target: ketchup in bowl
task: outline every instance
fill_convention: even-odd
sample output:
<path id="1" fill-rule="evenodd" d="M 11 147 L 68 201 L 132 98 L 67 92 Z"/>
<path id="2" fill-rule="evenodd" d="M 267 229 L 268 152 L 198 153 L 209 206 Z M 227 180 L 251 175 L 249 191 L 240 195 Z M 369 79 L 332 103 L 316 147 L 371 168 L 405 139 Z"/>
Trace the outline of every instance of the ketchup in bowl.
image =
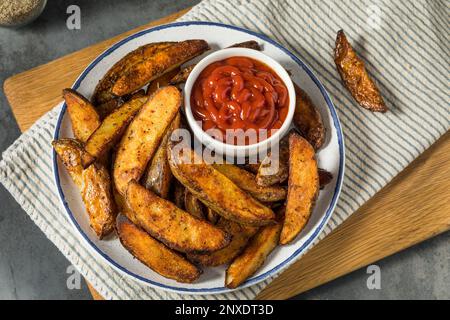
<path id="1" fill-rule="evenodd" d="M 241 129 L 245 131 L 252 129 L 259 133 L 261 129 L 268 130 L 264 138 L 268 138 L 275 130 L 281 127 L 288 113 L 289 107 L 289 97 L 287 87 L 281 79 L 272 69 L 262 62 L 246 57 L 231 57 L 226 59 L 212 63 L 204 69 L 194 83 L 190 99 L 192 112 L 196 121 L 201 121 L 203 130 L 218 129 L 223 133 L 223 138 L 231 130 Z M 258 143 L 261 136 L 258 134 Z M 246 140 L 245 144 L 250 143 Z"/>

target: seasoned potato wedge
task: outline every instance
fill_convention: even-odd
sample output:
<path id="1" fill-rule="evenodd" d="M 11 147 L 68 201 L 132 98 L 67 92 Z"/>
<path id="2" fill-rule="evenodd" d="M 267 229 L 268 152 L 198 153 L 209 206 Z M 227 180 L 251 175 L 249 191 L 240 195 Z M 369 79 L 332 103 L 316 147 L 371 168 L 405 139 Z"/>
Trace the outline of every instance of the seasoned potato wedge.
<path id="1" fill-rule="evenodd" d="M 117 141 L 121 138 L 125 130 L 128 125 L 139 111 L 144 103 L 147 101 L 147 97 L 143 98 L 139 98 L 131 100 L 120 107 L 106 117 L 98 128 L 90 137 L 86 143 L 85 150 L 91 155 L 90 159 L 83 160 L 83 166 L 85 167 L 89 166 L 92 162 L 99 158 L 112 148 Z"/>
<path id="2" fill-rule="evenodd" d="M 288 136 L 281 139 L 278 148 L 278 152 L 269 152 L 267 156 L 263 160 L 260 165 L 256 176 L 256 181 L 258 185 L 263 186 L 271 186 L 276 184 L 283 183 L 288 179 L 289 173 L 289 166 L 288 162 L 289 158 L 289 143 Z"/>
<path id="3" fill-rule="evenodd" d="M 178 181 L 179 180 L 173 179 L 173 192 L 170 198 L 173 203 L 179 208 L 183 210 L 185 209 L 184 206 L 185 189 L 187 189 Z"/>
<path id="4" fill-rule="evenodd" d="M 273 202 L 280 201 L 286 199 L 287 191 L 284 187 L 280 186 L 269 186 L 265 187 L 261 186 L 256 183 L 256 177 L 251 173 L 232 164 L 213 164 L 214 168 L 224 175 L 237 185 L 241 189 L 248 192 L 256 199 L 263 202 Z"/>
<path id="5" fill-rule="evenodd" d="M 140 47 L 126 55 L 111 67 L 97 85 L 92 98 L 94 105 L 100 105 L 118 97 L 111 92 L 115 83 L 121 76 L 129 71 L 133 67 L 144 62 L 147 58 L 152 57 L 159 51 L 163 50 L 174 44 L 174 42 L 160 42 L 158 43 L 151 43 Z"/>
<path id="6" fill-rule="evenodd" d="M 182 142 L 178 144 L 169 139 L 168 150 L 168 159 L 173 174 L 187 189 L 208 207 L 227 219 L 246 224 L 259 226 L 273 223 L 275 218 L 273 211 L 263 205 L 237 186 L 229 179 L 212 166 L 206 163 L 189 147 Z"/>
<path id="7" fill-rule="evenodd" d="M 276 225 L 264 226 L 258 232 L 249 242 L 242 253 L 233 261 L 226 271 L 225 282 L 225 286 L 229 288 L 236 288 L 257 271 L 263 264 L 267 257 L 276 247 L 278 243 L 282 226 L 279 224 L 274 224 Z"/>
<path id="8" fill-rule="evenodd" d="M 290 151 L 289 164 L 290 175 L 288 181 L 288 194 L 286 204 L 286 208 L 280 240 L 280 244 L 287 244 L 293 240 L 301 231 L 305 226 L 312 212 L 319 189 L 319 182 L 317 162 L 315 158 L 315 153 L 313 148 L 306 140 L 296 133 L 292 132 L 289 137 L 289 147 Z"/>
<path id="9" fill-rule="evenodd" d="M 318 173 L 319 177 L 319 181 L 320 189 L 322 189 L 333 180 L 333 175 L 329 172 L 327 170 L 321 169 L 319 167 Z"/>
<path id="10" fill-rule="evenodd" d="M 308 95 L 298 86 L 294 82 L 294 86 L 296 94 L 296 104 L 293 121 L 296 126 L 300 131 L 302 135 L 314 148 L 316 150 L 320 149 L 325 141 L 326 135 L 326 130 L 324 125 L 320 114 L 316 108 Z"/>
<path id="11" fill-rule="evenodd" d="M 118 192 L 124 195 L 126 191 L 128 184 L 131 180 L 139 180 L 144 172 L 148 163 L 156 151 L 167 129 L 177 114 L 181 103 L 181 95 L 178 89 L 172 86 L 159 89 L 145 104 L 137 116 L 135 117 L 126 130 L 119 144 L 113 166 L 113 174 L 115 186 Z"/>
<path id="12" fill-rule="evenodd" d="M 72 124 L 72 128 L 74 135 L 76 139 L 82 142 L 86 142 L 91 135 L 100 125 L 100 119 L 99 115 L 93 105 L 84 97 L 82 95 L 71 89 L 63 89 L 63 97 L 66 103 L 70 119 Z"/>
<path id="13" fill-rule="evenodd" d="M 163 276 L 183 283 L 192 283 L 200 276 L 201 270 L 187 260 L 182 256 L 151 237 L 147 233 L 136 226 L 122 215 L 117 218 L 117 224 L 116 228 L 121 243 L 133 256 L 154 271 Z"/>
<path id="14" fill-rule="evenodd" d="M 108 171 L 102 164 L 94 163 L 84 170 L 83 169 L 82 178 L 82 182 L 81 195 L 90 219 L 90 225 L 100 239 L 107 235 L 114 230 L 114 226 L 117 213 L 117 208 L 112 193 L 110 176 Z"/>
<path id="15" fill-rule="evenodd" d="M 60 139 L 52 142 L 53 147 L 80 191 L 84 203 L 90 219 L 90 225 L 100 239 L 107 235 L 113 230 L 114 224 L 114 220 L 117 214 L 117 209 L 112 194 L 110 177 L 106 168 L 101 164 L 96 163 L 84 170 L 81 163 L 85 152 L 82 145 L 79 141 L 72 139 Z"/>
<path id="16" fill-rule="evenodd" d="M 172 78 L 179 73 L 180 69 L 179 67 L 176 68 L 168 72 L 157 78 L 150 83 L 147 88 L 146 95 L 150 96 L 156 92 L 159 88 L 169 85 Z"/>
<path id="17" fill-rule="evenodd" d="M 126 199 L 129 206 L 133 212 L 133 216 L 132 220 L 136 222 L 138 226 L 145 230 L 151 235 L 173 249 L 183 252 L 200 253 L 204 253 L 218 250 L 228 245 L 231 239 L 230 235 L 205 221 L 201 220 L 178 208 L 172 203 L 157 196 L 152 192 L 139 184 L 133 180 L 129 184 L 126 194 Z"/>
<path id="18" fill-rule="evenodd" d="M 180 115 L 179 112 L 170 125 L 165 134 L 158 148 L 153 157 L 147 166 L 144 175 L 142 179 L 143 184 L 147 189 L 151 190 L 161 197 L 165 199 L 168 197 L 170 186 L 172 179 L 172 175 L 169 164 L 167 158 L 167 145 L 170 134 L 171 135 L 172 131 L 180 127 Z"/>
<path id="19" fill-rule="evenodd" d="M 340 30 L 337 35 L 336 44 L 334 52 L 334 59 L 339 73 L 345 86 L 350 92 L 359 105 L 373 112 L 384 112 L 389 111 L 383 99 L 378 88 L 368 74 L 363 61 L 359 58 L 346 37 L 343 30 Z"/>
<path id="20" fill-rule="evenodd" d="M 242 167 L 246 170 L 252 173 L 257 174 L 261 164 L 260 162 L 256 163 L 247 163 L 241 166 Z"/>
<path id="21" fill-rule="evenodd" d="M 258 231 L 258 227 L 247 226 L 241 225 L 235 222 L 222 218 L 218 222 L 216 226 L 228 233 L 233 237 L 229 245 L 222 249 L 211 253 L 203 254 L 191 254 L 187 257 L 191 260 L 204 266 L 217 266 L 229 263 L 239 254 L 246 245 L 249 239 Z"/>
<path id="22" fill-rule="evenodd" d="M 187 190 L 185 190 L 184 205 L 186 212 L 187 212 L 195 217 L 199 219 L 204 219 L 205 217 L 203 211 L 203 204 L 191 193 Z"/>
<path id="23" fill-rule="evenodd" d="M 52 145 L 63 164 L 69 173 L 72 179 L 77 186 L 77 187 L 81 189 L 82 183 L 82 175 L 83 169 L 82 164 L 82 160 L 85 156 L 85 152 L 82 144 L 78 140 L 65 138 L 66 139 L 54 140 L 52 143 Z"/>
<path id="24" fill-rule="evenodd" d="M 120 74 L 111 89 L 112 94 L 119 96 L 125 95 L 137 90 L 165 73 L 177 68 L 182 64 L 203 53 L 209 49 L 207 42 L 203 40 L 185 40 L 187 41 L 176 42 L 161 50 L 156 51 L 153 55 L 144 57 L 146 58 L 140 62 L 135 64 Z"/>

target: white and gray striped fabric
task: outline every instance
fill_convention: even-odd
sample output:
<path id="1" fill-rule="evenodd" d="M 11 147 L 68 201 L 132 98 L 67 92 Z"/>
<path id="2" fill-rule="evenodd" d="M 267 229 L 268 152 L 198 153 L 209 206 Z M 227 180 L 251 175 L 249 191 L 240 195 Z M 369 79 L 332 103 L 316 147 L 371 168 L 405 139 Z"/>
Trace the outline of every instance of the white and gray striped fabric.
<path id="1" fill-rule="evenodd" d="M 328 0 L 324 1 L 294 0 L 279 1 L 273 0 L 255 1 L 205 0 L 179 20 L 185 21 L 196 20 L 220 22 L 236 25 L 266 34 L 295 53 L 314 70 L 331 95 L 336 106 L 345 133 L 347 161 L 343 190 L 335 212 L 320 239 L 340 224 L 450 128 L 449 55 L 449 16 L 450 2 L 445 0 L 413 1 L 361 0 Z M 0 180 L 39 227 L 69 260 L 106 299 L 253 299 L 273 278 L 252 287 L 229 294 L 217 295 L 180 295 L 152 289 L 125 278 L 105 264 L 84 246 L 72 228 L 59 202 L 52 176 L 50 144 L 61 105 L 57 106 L 25 133 L 4 153 L 0 166 Z M 355 48 L 363 57 L 369 71 L 376 80 L 390 109 L 387 114 L 373 114 L 357 106 L 347 91 L 343 88 L 332 59 L 332 51 L 337 30 L 345 30 Z"/>

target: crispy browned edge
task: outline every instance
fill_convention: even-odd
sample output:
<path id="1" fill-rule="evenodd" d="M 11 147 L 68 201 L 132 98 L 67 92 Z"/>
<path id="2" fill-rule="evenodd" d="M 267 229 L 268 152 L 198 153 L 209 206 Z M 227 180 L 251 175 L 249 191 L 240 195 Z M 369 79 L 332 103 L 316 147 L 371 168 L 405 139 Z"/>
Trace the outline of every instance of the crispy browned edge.
<path id="1" fill-rule="evenodd" d="M 225 281 L 225 286 L 229 288 L 236 288 L 256 272 L 264 263 L 269 254 L 277 247 L 281 230 L 281 224 L 278 224 L 262 227 L 250 241 L 241 254 L 237 256 L 226 270 Z"/>
<path id="2" fill-rule="evenodd" d="M 191 283 L 198 279 L 201 274 L 201 270 L 182 256 L 156 240 L 123 216 L 118 216 L 116 228 L 121 243 L 133 256 L 145 265 L 162 276 L 184 283 Z"/>
<path id="3" fill-rule="evenodd" d="M 164 199 L 168 198 L 171 183 L 173 176 L 167 158 L 167 145 L 169 137 L 173 131 L 180 127 L 181 115 L 178 113 L 167 130 L 157 150 L 148 165 L 142 178 L 142 183 L 146 188 L 151 190 Z"/>
<path id="4" fill-rule="evenodd" d="M 175 85 L 183 83 L 187 81 L 187 79 L 192 71 L 196 64 L 192 64 L 194 65 L 190 65 L 183 68 L 176 74 L 171 78 L 170 83 L 171 84 Z M 252 49 L 260 51 L 261 49 L 259 43 L 253 40 L 243 42 L 234 44 L 228 47 L 229 48 L 245 48 Z"/>
<path id="5" fill-rule="evenodd" d="M 379 112 L 383 113 L 389 110 L 387 107 L 376 84 L 370 77 L 361 58 L 359 58 L 349 42 L 343 30 L 339 30 L 337 34 L 336 43 L 334 53 L 334 59 L 339 73 L 345 86 L 349 91 L 360 106 L 373 112 Z"/>
<path id="6" fill-rule="evenodd" d="M 209 49 L 209 45 L 206 41 L 198 39 L 192 39 L 174 43 L 166 48 L 159 50 L 143 61 L 132 66 L 118 77 L 111 89 L 112 93 L 117 96 L 122 96 L 132 92 L 144 86 L 151 81 L 170 71 L 184 63 L 203 53 Z"/>
<path id="7" fill-rule="evenodd" d="M 323 145 L 325 141 L 326 137 L 326 129 L 323 123 L 322 118 L 319 112 L 306 92 L 302 90 L 299 86 L 294 83 L 294 85 L 296 96 L 296 103 L 293 121 L 296 126 L 302 134 L 314 148 L 316 150 L 320 149 Z"/>
<path id="8" fill-rule="evenodd" d="M 178 251 L 188 253 L 205 253 L 215 251 L 225 247 L 231 242 L 231 236 L 225 232 L 203 220 L 199 219 L 180 209 L 171 202 L 155 195 L 154 193 L 142 186 L 136 181 L 132 180 L 128 186 L 125 197 L 128 206 L 132 211 L 131 220 L 155 238 L 162 242 L 167 246 Z M 141 201 L 137 202 L 139 198 Z"/>
<path id="9" fill-rule="evenodd" d="M 290 151 L 289 164 L 288 194 L 286 202 L 286 208 L 283 222 L 283 226 L 280 238 L 280 244 L 284 245 L 289 243 L 294 240 L 297 235 L 302 231 L 309 219 L 319 192 L 319 182 L 317 162 L 315 156 L 314 148 L 310 145 L 308 141 L 295 132 L 291 132 L 289 136 L 289 147 Z"/>
<path id="10" fill-rule="evenodd" d="M 62 90 L 62 94 L 67 106 L 67 108 L 72 125 L 72 130 L 74 134 L 75 138 L 82 142 L 86 142 L 90 136 L 100 125 L 100 119 L 99 115 L 94 107 L 91 102 L 79 93 L 72 89 L 67 88 Z"/>
<path id="11" fill-rule="evenodd" d="M 230 197 L 239 196 L 243 202 L 247 203 L 245 215 L 241 214 L 234 208 L 225 208 L 222 203 L 211 199 L 211 194 L 206 194 L 203 190 L 204 188 L 192 179 L 192 172 L 188 175 L 181 170 L 179 161 L 183 161 L 186 154 L 180 156 L 172 154 L 176 148 L 174 148 L 178 143 L 182 143 L 181 150 L 189 152 L 190 162 L 199 155 L 195 155 L 195 151 L 186 146 L 185 141 L 176 142 L 169 138 L 168 149 L 168 159 L 173 175 L 193 194 L 208 207 L 212 209 L 218 214 L 228 219 L 244 224 L 249 225 L 260 226 L 275 223 L 275 216 L 272 210 L 262 204 L 237 186 L 230 180 L 211 166 L 207 164 L 201 159 L 201 163 L 194 162 L 194 171 L 200 176 L 206 176 L 215 172 L 217 177 L 221 178 L 221 188 L 225 182 L 235 190 L 237 194 L 229 194 Z M 258 209 L 259 213 L 266 216 L 259 216 L 252 211 L 254 209 Z"/>

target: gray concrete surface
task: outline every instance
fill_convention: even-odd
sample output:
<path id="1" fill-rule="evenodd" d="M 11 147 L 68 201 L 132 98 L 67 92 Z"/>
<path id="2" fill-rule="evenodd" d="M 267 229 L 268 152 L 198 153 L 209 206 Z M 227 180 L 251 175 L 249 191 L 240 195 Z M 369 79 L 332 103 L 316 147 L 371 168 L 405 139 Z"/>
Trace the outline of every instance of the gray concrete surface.
<path id="1" fill-rule="evenodd" d="M 19 30 L 0 29 L 0 81 L 3 88 L 3 81 L 8 77 L 138 26 L 195 4 L 197 0 L 178 1 L 174 0 L 158 1 L 132 0 L 91 1 L 60 0 L 50 1 L 42 16 L 32 24 Z M 91 297 L 84 283 L 79 290 L 69 290 L 66 286 L 68 261 L 31 221 L 1 185 L 0 188 L 0 299 L 90 299 Z M 367 276 L 365 268 L 299 296 L 294 299 L 450 299 L 450 234 L 447 233 L 401 253 L 378 262 L 381 269 L 381 290 L 369 290 L 366 285 Z M 0 95 L 0 151 L 5 150 L 20 134 L 2 89 Z M 66 7 L 71 4 L 78 4 L 81 9 L 81 30 L 71 31 L 66 28 Z"/>

